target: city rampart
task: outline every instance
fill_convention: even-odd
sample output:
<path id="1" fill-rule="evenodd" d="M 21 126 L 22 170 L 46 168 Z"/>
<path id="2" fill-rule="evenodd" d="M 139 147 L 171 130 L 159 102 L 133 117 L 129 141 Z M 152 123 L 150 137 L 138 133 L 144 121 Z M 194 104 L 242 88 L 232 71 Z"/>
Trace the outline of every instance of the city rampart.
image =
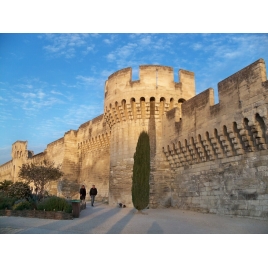
<path id="1" fill-rule="evenodd" d="M 110 164 L 110 128 L 108 128 L 102 114 L 92 120 L 80 126 L 77 132 L 77 144 L 76 142 L 77 149 L 75 150 L 77 154 L 79 174 L 79 180 L 80 184 L 84 184 L 88 191 L 94 183 L 98 190 L 98 194 L 96 198 L 99 200 L 108 201 L 109 178 Z"/>
<path id="2" fill-rule="evenodd" d="M 8 180 L 12 180 L 12 169 L 13 165 L 12 164 L 12 160 L 9 161 L 4 164 L 0 166 L 0 169 L 1 181 Z"/>
<path id="3" fill-rule="evenodd" d="M 165 207 L 173 207 L 211 213 L 243 216 L 268 219 L 268 122 L 267 118 L 268 98 L 268 83 L 266 75 L 265 62 L 261 59 L 218 83 L 219 103 L 214 104 L 214 90 L 210 88 L 195 96 L 194 73 L 184 70 L 178 71 L 179 81 L 175 83 L 173 68 L 159 65 L 142 65 L 139 70 L 139 80 L 132 82 L 132 68 L 127 68 L 120 70 L 109 76 L 104 88 L 104 113 L 97 117 L 81 125 L 78 129 L 66 132 L 62 138 L 49 144 L 44 152 L 37 155 L 27 149 L 27 142 L 17 141 L 12 146 L 12 160 L 0 166 L 0 180 L 9 179 L 16 181 L 19 168 L 22 163 L 37 162 L 48 159 L 60 165 L 65 175 L 59 181 L 48 186 L 51 193 L 66 197 L 77 198 L 80 185 L 84 184 L 88 192 L 93 183 L 98 189 L 98 200 L 108 202 L 112 206 L 116 206 L 119 202 L 132 207 L 131 191 L 133 159 L 139 135 L 144 130 L 149 132 L 151 155 L 150 194 L 150 208 Z"/>
<path id="4" fill-rule="evenodd" d="M 166 196 L 166 204 L 182 208 L 208 212 L 243 216 L 260 217 L 264 218 L 268 216 L 268 190 L 267 186 L 268 180 L 268 155 L 267 146 L 268 140 L 267 125 L 267 102 L 266 73 L 264 61 L 259 60 L 219 83 L 219 104 L 213 106 L 213 90 L 209 89 L 182 104 L 182 118 L 175 117 L 179 112 L 176 108 L 166 114 L 166 119 L 163 125 L 163 151 L 170 166 L 171 176 L 169 188 L 170 194 Z"/>

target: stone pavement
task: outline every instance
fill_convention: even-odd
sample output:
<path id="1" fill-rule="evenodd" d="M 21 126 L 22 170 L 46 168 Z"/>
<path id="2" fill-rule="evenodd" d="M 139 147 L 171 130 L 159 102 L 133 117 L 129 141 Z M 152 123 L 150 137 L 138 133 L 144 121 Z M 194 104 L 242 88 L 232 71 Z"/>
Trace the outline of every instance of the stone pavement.
<path id="1" fill-rule="evenodd" d="M 4 216 L 0 217 L 0 234 L 268 234 L 268 221 L 252 219 L 211 214 L 204 214 L 196 212 L 174 209 L 150 209 L 144 210 L 148 215 L 137 214 L 136 210 L 132 208 L 126 208 L 110 207 L 106 204 L 96 203 L 95 208 L 88 205 L 86 209 L 80 212 L 80 217 L 72 220 L 57 220 L 17 217 L 8 217 Z"/>

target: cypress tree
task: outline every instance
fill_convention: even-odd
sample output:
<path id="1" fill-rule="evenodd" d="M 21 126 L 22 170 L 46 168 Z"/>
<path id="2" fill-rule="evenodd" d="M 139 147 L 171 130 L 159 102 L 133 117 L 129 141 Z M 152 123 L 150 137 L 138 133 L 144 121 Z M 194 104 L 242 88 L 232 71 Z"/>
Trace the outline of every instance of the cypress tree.
<path id="1" fill-rule="evenodd" d="M 136 148 L 136 151 L 134 155 L 134 161 L 132 181 L 132 201 L 135 208 L 139 211 L 144 209 L 148 206 L 149 202 L 149 187 L 150 165 L 150 151 L 149 136 L 147 132 L 144 131 L 140 134 Z"/>

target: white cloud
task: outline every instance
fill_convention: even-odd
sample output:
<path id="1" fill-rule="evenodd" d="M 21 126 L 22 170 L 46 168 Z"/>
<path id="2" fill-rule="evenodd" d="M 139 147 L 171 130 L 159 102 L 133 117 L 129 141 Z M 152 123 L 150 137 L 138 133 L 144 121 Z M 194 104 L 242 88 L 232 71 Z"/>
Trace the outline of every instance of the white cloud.
<path id="1" fill-rule="evenodd" d="M 137 46 L 137 44 L 133 43 L 128 43 L 128 44 L 122 47 L 121 48 L 119 52 L 120 57 L 125 58 L 133 54 L 135 49 Z"/>
<path id="2" fill-rule="evenodd" d="M 99 103 L 95 105 L 84 105 L 84 104 L 73 107 L 70 108 L 67 112 L 63 119 L 64 120 L 66 124 L 70 125 L 73 129 L 78 129 L 79 126 L 83 123 L 93 119 L 103 113 L 103 107 Z"/>
<path id="3" fill-rule="evenodd" d="M 96 38 L 97 38 L 101 36 L 101 35 L 97 33 L 93 33 L 89 35 Z"/>
<path id="4" fill-rule="evenodd" d="M 116 71 L 107 70 L 103 70 L 101 73 L 101 76 L 105 78 L 106 79 L 113 73 Z"/>
<path id="5" fill-rule="evenodd" d="M 107 77 L 103 77 L 103 76 L 99 74 L 95 76 L 90 76 L 78 75 L 76 76 L 77 82 L 77 88 L 79 88 L 84 90 L 87 92 L 88 96 L 92 96 L 96 97 L 103 96 L 103 88 Z"/>
<path id="6" fill-rule="evenodd" d="M 15 86 L 25 89 L 32 89 L 33 87 L 33 85 L 29 84 L 19 84 Z"/>
<path id="7" fill-rule="evenodd" d="M 31 92 L 22 92 L 21 95 L 25 98 L 32 99 L 36 98 L 41 100 L 47 95 L 41 90 L 35 90 L 34 89 L 35 93 Z"/>
<path id="8" fill-rule="evenodd" d="M 83 53 L 88 52 L 94 47 L 88 45 L 88 41 L 89 35 L 87 34 L 47 34 L 42 36 L 45 40 L 51 43 L 51 44 L 46 45 L 43 47 L 49 54 L 57 56 L 63 56 L 67 58 L 71 58 L 75 57 L 78 48 L 82 47 L 86 47 L 86 49 Z"/>
<path id="9" fill-rule="evenodd" d="M 71 129 L 77 130 L 81 124 L 88 121 L 93 119 L 103 113 L 103 107 L 99 103 L 95 105 L 86 105 L 84 104 L 72 106 L 68 109 L 62 117 L 55 116 L 54 118 L 44 120 L 37 125 L 36 133 L 47 135 L 48 132 L 51 137 L 57 138 L 63 137 L 66 130 L 66 125 Z"/>
<path id="10" fill-rule="evenodd" d="M 76 79 L 81 81 L 86 84 L 90 84 L 94 82 L 95 80 L 95 78 L 91 77 L 81 76 L 83 75 L 78 75 L 77 74 Z"/>
<path id="11" fill-rule="evenodd" d="M 94 49 L 95 45 L 91 45 L 93 46 L 89 46 L 85 49 L 88 51 L 92 51 Z"/>
<path id="12" fill-rule="evenodd" d="M 34 93 L 21 93 L 21 95 L 25 98 L 36 98 L 36 94 Z"/>
<path id="13" fill-rule="evenodd" d="M 117 63 L 117 67 L 122 68 L 122 67 L 131 66 L 131 65 L 127 64 L 132 60 L 129 58 L 133 58 L 135 55 L 136 54 L 135 49 L 137 48 L 137 44 L 135 43 L 129 43 L 125 45 L 117 48 L 115 51 L 111 52 L 107 55 L 107 60 L 111 62 L 115 61 Z"/>
<path id="14" fill-rule="evenodd" d="M 140 33 L 134 33 L 132 34 L 131 34 L 128 36 L 132 39 L 134 39 L 140 36 L 142 34 Z"/>
<path id="15" fill-rule="evenodd" d="M 0 118 L 0 122 L 4 122 L 6 120 L 10 120 L 12 116 L 9 110 L 4 108 L 1 108 Z"/>
<path id="16" fill-rule="evenodd" d="M 124 68 L 129 66 L 133 66 L 142 64 L 153 63 L 157 63 L 162 61 L 167 51 L 171 54 L 174 53 L 174 47 L 172 50 L 171 48 L 174 37 L 174 35 L 141 34 L 140 34 L 132 34 L 128 35 L 130 42 L 121 42 L 115 49 L 111 51 L 106 55 L 106 59 L 110 62 L 115 63 L 117 68 Z"/>
<path id="17" fill-rule="evenodd" d="M 140 44 L 143 45 L 147 46 L 147 45 L 151 44 L 151 36 L 144 36 L 146 37 L 142 37 L 140 40 Z"/>
<path id="18" fill-rule="evenodd" d="M 61 98 L 56 96 L 63 95 L 55 90 L 49 90 L 49 85 L 45 82 L 41 81 L 37 79 L 29 79 L 27 80 L 32 83 L 18 84 L 10 87 L 9 92 L 5 96 L 9 103 L 13 105 L 15 110 L 22 110 L 25 112 L 25 116 L 36 116 L 38 112 L 42 112 L 44 108 L 47 109 L 54 107 L 65 102 Z"/>
<path id="19" fill-rule="evenodd" d="M 112 41 L 109 39 L 104 39 L 104 42 L 107 44 L 112 44 Z"/>
<path id="20" fill-rule="evenodd" d="M 224 57 L 231 59 L 233 59 L 241 55 L 241 51 L 236 51 L 232 52 L 226 52 L 224 55 Z"/>
<path id="21" fill-rule="evenodd" d="M 60 95 L 64 95 L 60 92 L 56 91 L 53 90 L 49 92 L 53 93 L 51 94 Z"/>
<path id="22" fill-rule="evenodd" d="M 75 88 L 78 86 L 75 84 L 68 84 L 63 81 L 60 83 L 65 87 L 71 88 Z"/>
<path id="23" fill-rule="evenodd" d="M 114 61 L 116 59 L 116 55 L 115 57 L 114 53 L 109 53 L 107 56 L 107 60 L 110 61 Z"/>
<path id="24" fill-rule="evenodd" d="M 105 34 L 104 37 L 103 42 L 108 45 L 112 45 L 113 44 L 118 40 L 118 36 L 121 36 L 117 34 Z"/>
<path id="25" fill-rule="evenodd" d="M 203 46 L 199 43 L 194 43 L 196 44 L 192 44 L 194 45 L 192 46 L 194 50 L 198 50 L 202 49 Z"/>
<path id="26" fill-rule="evenodd" d="M 249 53 L 253 56 L 258 52 L 263 51 L 267 51 L 268 43 L 268 35 L 250 34 L 244 34 L 238 35 L 236 34 L 220 35 L 210 35 L 208 39 L 205 35 L 204 40 L 204 44 L 202 49 L 204 52 L 211 53 L 209 57 L 215 59 L 220 59 L 224 61 L 232 59 L 233 60 L 244 55 Z"/>

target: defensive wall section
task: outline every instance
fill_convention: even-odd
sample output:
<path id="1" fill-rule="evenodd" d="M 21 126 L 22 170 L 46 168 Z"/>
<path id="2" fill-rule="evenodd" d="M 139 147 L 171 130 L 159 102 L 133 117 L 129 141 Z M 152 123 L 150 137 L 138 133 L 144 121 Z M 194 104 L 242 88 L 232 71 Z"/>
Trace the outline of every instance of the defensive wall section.
<path id="1" fill-rule="evenodd" d="M 47 145 L 45 151 L 35 155 L 32 151 L 27 151 L 27 142 L 23 141 L 17 141 L 12 146 L 12 160 L 0 166 L 0 180 L 11 180 L 15 182 L 19 180 L 18 173 L 21 166 L 25 163 L 40 163 L 44 160 L 54 161 L 55 165 L 60 165 L 64 175 L 59 181 L 50 183 L 46 187 L 50 194 L 72 198 L 79 198 L 79 191 L 81 184 L 85 185 L 88 191 L 92 184 L 98 185 L 98 200 L 104 201 L 108 201 L 108 188 L 109 170 L 110 154 L 109 156 L 110 133 L 109 128 L 107 131 L 104 120 L 102 115 L 81 125 L 77 131 L 71 130 L 65 133 L 63 137 Z"/>
<path id="2" fill-rule="evenodd" d="M 12 164 L 12 160 L 9 161 L 4 164 L 0 166 L 0 169 L 1 181 L 7 180 L 11 180 L 12 176 L 12 169 L 13 165 Z"/>
<path id="3" fill-rule="evenodd" d="M 77 137 L 76 150 L 73 150 L 76 152 L 78 164 L 79 179 L 80 185 L 84 184 L 88 193 L 93 183 L 98 190 L 98 194 L 96 199 L 108 202 L 109 179 L 110 163 L 110 128 L 107 126 L 102 114 L 92 120 L 84 124 L 82 124 L 77 132 Z"/>
<path id="4" fill-rule="evenodd" d="M 139 135 L 143 130 L 149 132 L 151 156 L 150 191 L 150 208 L 171 207 L 213 213 L 268 219 L 268 111 L 268 83 L 266 73 L 265 62 L 261 59 L 218 83 L 219 103 L 214 104 L 214 91 L 211 87 L 196 96 L 194 73 L 184 70 L 178 71 L 178 82 L 174 81 L 174 69 L 168 66 L 150 65 L 140 66 L 138 80 L 132 81 L 132 68 L 122 69 L 109 76 L 104 86 L 104 113 L 96 118 L 81 125 L 78 130 L 70 130 L 60 139 L 49 144 L 44 152 L 36 155 L 27 149 L 27 141 L 17 141 L 12 146 L 12 160 L 0 166 L 0 180 L 9 179 L 17 181 L 19 168 L 23 163 L 38 162 L 47 159 L 61 165 L 64 175 L 59 181 L 46 186 L 51 193 L 66 197 L 77 198 L 80 185 L 85 184 L 87 192 L 93 183 L 98 189 L 98 200 L 107 202 L 112 206 L 116 206 L 119 202 L 131 207 L 132 203 L 131 193 L 133 160 Z"/>
<path id="5" fill-rule="evenodd" d="M 268 218 L 268 154 L 267 145 L 268 141 L 267 122 L 267 107 L 268 102 L 265 64 L 263 60 L 259 60 L 222 81 L 218 85 L 219 103 L 215 105 L 213 100 L 214 94 L 212 88 L 205 91 L 182 104 L 182 118 L 179 120 L 177 108 L 167 112 L 165 121 L 163 125 L 163 151 L 169 164 L 170 176 L 168 189 L 165 197 L 167 205 L 206 212 L 255 217 Z M 164 203 L 163 197 L 159 202 Z"/>

